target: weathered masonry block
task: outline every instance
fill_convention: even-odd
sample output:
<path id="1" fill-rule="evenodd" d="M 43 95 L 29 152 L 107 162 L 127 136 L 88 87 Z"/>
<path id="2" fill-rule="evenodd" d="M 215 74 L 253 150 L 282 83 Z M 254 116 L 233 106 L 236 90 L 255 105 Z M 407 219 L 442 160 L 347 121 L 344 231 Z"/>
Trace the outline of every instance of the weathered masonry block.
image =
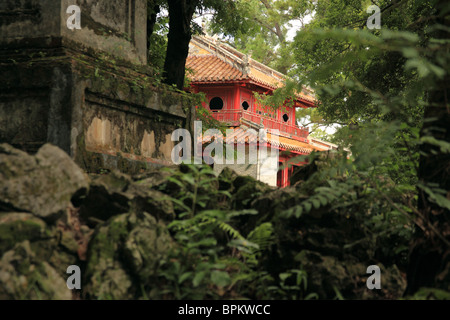
<path id="1" fill-rule="evenodd" d="M 89 171 L 118 168 L 122 171 L 133 173 L 151 166 L 171 165 L 171 152 L 173 145 L 170 134 L 177 128 L 192 128 L 193 103 L 190 98 L 176 93 L 161 85 L 155 79 L 153 71 L 147 64 L 146 43 L 147 0 L 110 1 L 106 0 L 1 0 L 0 5 L 0 142 L 6 142 L 29 152 L 35 152 L 41 145 L 50 142 L 65 150 L 79 165 Z M 81 30 L 69 30 L 66 23 L 71 14 L 65 13 L 70 5 L 78 5 L 81 9 Z"/>
<path id="2" fill-rule="evenodd" d="M 146 35 L 147 1 L 143 0 L 123 0 L 119 1 L 97 0 L 1 0 L 0 5 L 0 32 L 2 44 L 28 43 L 32 40 L 39 41 L 49 41 L 54 38 L 60 38 L 69 39 L 85 46 L 110 53 L 134 63 L 146 64 Z M 77 5 L 81 10 L 81 30 L 70 30 L 67 26 L 67 21 L 70 16 L 66 11 L 70 5 Z"/>

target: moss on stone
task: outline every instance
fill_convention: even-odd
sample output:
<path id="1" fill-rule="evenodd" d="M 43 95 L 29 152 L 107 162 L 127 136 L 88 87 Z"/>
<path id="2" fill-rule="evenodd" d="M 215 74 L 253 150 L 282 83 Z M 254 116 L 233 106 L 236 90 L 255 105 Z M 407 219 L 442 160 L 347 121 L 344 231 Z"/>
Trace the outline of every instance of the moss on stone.
<path id="1" fill-rule="evenodd" d="M 93 298 L 101 298 L 124 299 L 137 298 L 139 291 L 136 282 L 143 285 L 149 284 L 159 265 L 159 261 L 165 257 L 172 244 L 171 238 L 164 224 L 158 223 L 154 217 L 146 213 L 140 213 L 130 212 L 113 218 L 103 225 L 99 226 L 90 244 L 87 264 L 85 274 L 85 286 L 86 297 Z"/>
<path id="2" fill-rule="evenodd" d="M 29 241 L 25 241 L 16 244 L 12 250 L 6 252 L 0 260 L 0 295 L 0 299 L 31 299 L 35 300 L 39 299 L 68 300 L 72 298 L 72 294 L 67 288 L 63 275 L 52 267 L 48 262 L 41 260 L 42 258 L 32 250 Z"/>
<path id="3" fill-rule="evenodd" d="M 38 218 L 33 217 L 31 214 L 21 213 L 0 214 L 0 257 L 5 252 L 13 248 L 15 244 L 27 240 L 34 241 L 45 237 L 45 230 L 46 226 L 45 222 Z"/>

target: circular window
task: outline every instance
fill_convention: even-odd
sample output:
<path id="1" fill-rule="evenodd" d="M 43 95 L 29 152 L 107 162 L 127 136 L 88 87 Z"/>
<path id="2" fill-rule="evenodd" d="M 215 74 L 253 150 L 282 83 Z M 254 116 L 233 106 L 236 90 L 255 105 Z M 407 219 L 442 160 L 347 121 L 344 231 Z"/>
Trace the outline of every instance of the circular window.
<path id="1" fill-rule="evenodd" d="M 283 117 L 284 122 L 288 122 L 289 118 L 290 117 L 286 114 L 284 114 Z"/>
<path id="2" fill-rule="evenodd" d="M 222 109 L 224 105 L 223 100 L 219 97 L 215 97 L 210 100 L 209 106 L 211 110 L 220 110 Z"/>
<path id="3" fill-rule="evenodd" d="M 245 110 L 248 110 L 249 108 L 250 107 L 248 102 L 246 101 L 245 100 L 242 104 L 242 108 Z"/>

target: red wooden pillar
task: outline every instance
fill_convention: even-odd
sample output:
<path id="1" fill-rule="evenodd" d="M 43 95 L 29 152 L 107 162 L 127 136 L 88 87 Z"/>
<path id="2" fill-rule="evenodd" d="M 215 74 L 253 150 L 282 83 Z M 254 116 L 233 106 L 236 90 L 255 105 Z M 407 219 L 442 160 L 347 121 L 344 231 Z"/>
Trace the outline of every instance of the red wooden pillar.
<path id="1" fill-rule="evenodd" d="M 287 168 L 281 169 L 279 170 L 277 174 L 277 186 L 283 188 L 289 185 L 289 172 L 290 168 L 289 168 L 285 167 Z M 286 164 L 286 159 L 280 159 L 279 166 L 280 168 Z"/>
<path id="2" fill-rule="evenodd" d="M 240 116 L 239 115 L 237 112 L 240 110 L 240 89 L 239 85 L 235 85 L 234 96 L 234 100 L 233 105 L 234 103 L 233 110 L 236 111 L 236 112 L 232 114 L 233 120 L 234 121 L 239 121 Z"/>
<path id="3" fill-rule="evenodd" d="M 234 109 L 235 111 L 239 111 L 241 106 L 240 105 L 240 89 L 239 85 L 237 85 L 235 86 Z"/>
<path id="4" fill-rule="evenodd" d="M 286 167 L 283 171 L 284 171 L 283 175 L 284 179 L 283 187 L 289 186 L 288 185 L 288 170 L 290 170 Z"/>
<path id="5" fill-rule="evenodd" d="M 280 169 L 282 165 L 282 162 L 279 162 L 279 169 L 277 173 L 277 185 L 278 187 L 282 187 L 283 179 L 282 180 L 283 175 L 283 171 L 281 170 Z"/>

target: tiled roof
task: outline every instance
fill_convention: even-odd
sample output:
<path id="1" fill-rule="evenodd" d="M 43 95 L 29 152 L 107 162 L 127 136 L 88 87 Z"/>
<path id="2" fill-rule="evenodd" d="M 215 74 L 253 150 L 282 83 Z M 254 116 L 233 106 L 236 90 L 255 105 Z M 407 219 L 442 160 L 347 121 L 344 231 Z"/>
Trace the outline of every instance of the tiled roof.
<path id="1" fill-rule="evenodd" d="M 255 68 L 250 67 L 250 72 L 248 75 L 250 79 L 258 83 L 274 88 L 278 88 L 282 87 L 282 83 L 284 79 L 280 77 L 272 75 L 269 75 Z"/>
<path id="2" fill-rule="evenodd" d="M 314 150 L 320 151 L 324 151 L 325 149 L 303 142 L 285 137 L 279 136 L 274 136 L 269 133 L 267 135 L 267 139 L 271 144 L 285 149 L 299 152 L 307 154 L 311 153 Z"/>
<path id="3" fill-rule="evenodd" d="M 287 150 L 296 152 L 304 154 L 310 154 L 313 150 L 322 151 L 326 150 L 326 149 L 315 146 L 293 139 L 285 137 L 279 136 L 275 136 L 269 133 L 268 132 L 263 142 L 266 142 L 273 146 Z M 248 131 L 239 127 L 234 127 L 236 128 L 232 128 L 233 132 L 231 135 L 227 135 L 224 139 L 228 138 L 230 139 L 234 139 L 234 143 L 239 143 L 260 142 L 258 132 L 255 136 L 250 133 L 253 131 Z M 212 142 L 212 136 L 208 135 L 204 135 L 201 140 L 204 144 Z M 226 141 L 222 142 L 225 143 Z"/>
<path id="4" fill-rule="evenodd" d="M 194 36 L 190 44 L 189 55 L 186 62 L 186 67 L 194 72 L 188 75 L 194 83 L 215 82 L 232 82 L 246 80 L 253 82 L 267 88 L 274 90 L 283 86 L 285 75 L 284 75 L 269 67 L 262 64 L 224 43 L 207 36 Z M 298 96 L 303 99 L 315 104 L 316 100 L 311 89 L 305 88 Z"/>
<path id="5" fill-rule="evenodd" d="M 244 80 L 245 78 L 242 72 L 235 68 L 231 65 L 222 60 L 215 56 L 210 55 L 208 56 L 188 56 L 186 66 L 194 71 L 193 75 L 190 75 L 193 81 L 198 82 L 225 81 L 231 81 Z"/>

